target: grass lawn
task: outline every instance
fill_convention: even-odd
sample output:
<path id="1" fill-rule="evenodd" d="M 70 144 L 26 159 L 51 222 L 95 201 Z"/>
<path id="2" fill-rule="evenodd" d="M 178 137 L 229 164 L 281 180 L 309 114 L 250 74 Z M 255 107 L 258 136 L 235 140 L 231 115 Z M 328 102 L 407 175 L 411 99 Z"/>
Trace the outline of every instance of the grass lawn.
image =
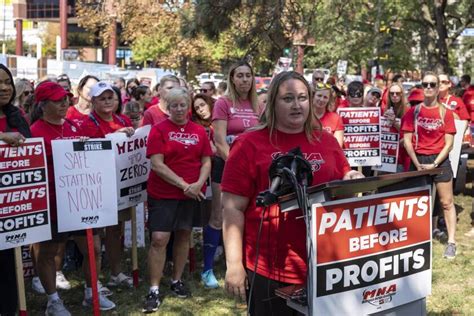
<path id="1" fill-rule="evenodd" d="M 439 241 L 433 241 L 433 273 L 432 294 L 428 299 L 427 309 L 430 315 L 474 315 L 474 240 L 463 235 L 470 229 L 470 219 L 469 215 L 472 205 L 472 192 L 465 192 L 470 194 L 456 196 L 455 201 L 458 214 L 457 257 L 451 261 L 441 258 L 445 247 Z M 246 306 L 226 297 L 222 288 L 225 269 L 222 260 L 217 264 L 216 272 L 221 288 L 213 290 L 208 290 L 203 288 L 200 283 L 200 270 L 192 274 L 186 273 L 184 279 L 190 287 L 193 297 L 185 300 L 168 295 L 169 291 L 166 278 L 162 284 L 160 290 L 165 296 L 159 311 L 150 315 L 246 315 Z M 118 305 L 115 310 L 101 313 L 104 315 L 140 315 L 144 296 L 148 289 L 146 267 L 146 252 L 141 248 L 139 252 L 140 274 L 143 280 L 138 289 L 127 289 L 123 288 L 113 289 L 114 293 L 110 298 Z M 61 297 L 72 315 L 92 315 L 92 311 L 82 307 L 83 292 L 82 273 L 75 272 L 66 274 L 73 286 L 72 290 L 59 292 Z M 47 300 L 45 295 L 37 295 L 31 291 L 31 281 L 26 281 L 28 311 L 30 315 L 43 315 Z M 200 258 L 201 248 L 197 243 L 196 248 L 198 267 L 200 267 Z M 131 260 L 125 259 L 125 265 L 129 272 L 131 269 Z M 102 280 L 105 284 L 109 273 L 103 270 Z M 130 252 L 126 252 L 126 258 L 130 256 Z"/>

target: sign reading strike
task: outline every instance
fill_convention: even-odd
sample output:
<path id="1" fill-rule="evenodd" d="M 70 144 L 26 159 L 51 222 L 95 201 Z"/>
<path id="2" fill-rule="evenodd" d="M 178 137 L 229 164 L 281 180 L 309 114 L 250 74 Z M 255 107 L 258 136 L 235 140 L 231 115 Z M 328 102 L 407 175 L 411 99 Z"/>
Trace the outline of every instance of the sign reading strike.
<path id="1" fill-rule="evenodd" d="M 368 108 L 341 108 L 337 110 L 342 119 L 344 124 L 344 145 L 343 149 L 350 166 L 375 166 L 381 164 L 381 153 L 380 140 L 381 136 L 380 121 L 380 108 L 366 107 Z"/>
<path id="2" fill-rule="evenodd" d="M 394 127 L 390 125 L 389 121 L 385 118 L 381 116 L 381 155 L 381 166 L 376 166 L 371 169 L 394 173 L 397 171 L 397 162 L 399 147 L 399 132 Z M 396 118 L 397 122 L 400 123 L 400 119 Z"/>
<path id="3" fill-rule="evenodd" d="M 94 139 L 89 141 L 69 140 L 52 140 L 52 147 L 54 159 L 55 183 L 58 214 L 58 231 L 63 232 L 108 226 L 117 224 L 118 220 L 116 197 L 116 179 L 114 154 L 110 140 L 102 139 Z"/>
<path id="4" fill-rule="evenodd" d="M 121 210 L 138 204 L 145 201 L 147 196 L 146 191 L 146 185 L 150 169 L 150 161 L 146 157 L 146 152 L 147 138 L 152 126 L 148 125 L 141 128 L 137 129 L 132 137 L 127 137 L 125 133 L 118 133 L 108 134 L 106 137 L 112 141 L 115 157 L 117 179 L 118 205 L 118 209 Z"/>
<path id="5" fill-rule="evenodd" d="M 37 138 L 27 139 L 21 146 L 15 148 L 0 141 L 0 250 L 22 246 L 51 239 L 46 159 L 43 139 Z"/>
<path id="6" fill-rule="evenodd" d="M 348 199 L 313 205 L 313 215 L 312 230 L 315 242 L 316 253 L 313 273 L 316 292 L 313 304 L 320 315 L 350 314 L 357 315 L 370 314 L 411 302 L 429 295 L 431 291 L 431 209 L 430 186 L 416 188 L 358 198 Z"/>

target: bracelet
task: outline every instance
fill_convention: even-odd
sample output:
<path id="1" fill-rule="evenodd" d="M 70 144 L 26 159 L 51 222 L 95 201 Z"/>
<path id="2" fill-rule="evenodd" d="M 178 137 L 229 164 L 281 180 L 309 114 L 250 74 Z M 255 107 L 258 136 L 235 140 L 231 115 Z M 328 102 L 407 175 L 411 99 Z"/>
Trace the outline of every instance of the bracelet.
<path id="1" fill-rule="evenodd" d="M 436 161 L 436 159 L 433 163 L 433 164 L 436 169 L 439 165 Z"/>

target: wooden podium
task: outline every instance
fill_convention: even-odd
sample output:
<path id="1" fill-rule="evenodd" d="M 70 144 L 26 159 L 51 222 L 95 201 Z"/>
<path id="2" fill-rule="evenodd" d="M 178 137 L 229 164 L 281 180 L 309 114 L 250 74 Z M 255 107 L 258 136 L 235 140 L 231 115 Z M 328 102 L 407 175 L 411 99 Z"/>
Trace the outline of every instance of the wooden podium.
<path id="1" fill-rule="evenodd" d="M 432 179 L 434 175 L 441 173 L 442 169 L 391 174 L 346 181 L 335 181 L 307 188 L 307 201 L 311 209 L 307 219 L 311 224 L 311 233 L 308 238 L 308 285 L 292 286 L 278 289 L 275 294 L 286 300 L 289 306 L 305 315 L 426 315 L 426 296 L 431 293 L 431 216 L 435 191 Z M 299 208 L 295 192 L 278 198 L 282 213 Z M 360 216 L 352 221 L 360 226 L 349 229 L 348 216 Z M 367 211 L 362 207 L 363 203 L 368 203 Z M 300 296 L 302 292 L 311 293 L 305 297 Z M 373 246 L 366 246 L 369 241 L 374 241 Z M 390 225 L 396 228 L 386 232 Z M 390 233 L 390 243 L 384 244 L 387 240 Z M 345 214 L 347 220 L 341 220 Z"/>

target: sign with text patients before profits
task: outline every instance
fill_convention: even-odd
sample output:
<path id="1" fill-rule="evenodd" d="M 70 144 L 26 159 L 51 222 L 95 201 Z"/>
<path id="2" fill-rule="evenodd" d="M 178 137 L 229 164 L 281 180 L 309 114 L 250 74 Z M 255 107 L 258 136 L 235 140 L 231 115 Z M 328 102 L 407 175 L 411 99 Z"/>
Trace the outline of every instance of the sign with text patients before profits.
<path id="1" fill-rule="evenodd" d="M 344 143 L 343 150 L 348 161 L 351 167 L 366 166 L 377 166 L 381 165 L 381 138 L 380 115 L 380 108 L 367 107 L 363 108 L 349 107 L 347 108 L 339 108 L 337 111 L 343 121 L 344 127 Z"/>
<path id="2" fill-rule="evenodd" d="M 121 210 L 138 204 L 146 201 L 147 197 L 146 186 L 151 166 L 149 161 L 146 157 L 147 140 L 151 127 L 149 124 L 136 130 L 133 136 L 129 137 L 124 133 L 114 133 L 106 135 L 106 138 L 111 140 L 115 155 L 117 184 L 118 202 L 118 209 Z"/>
<path id="3" fill-rule="evenodd" d="M 87 141 L 71 140 L 52 140 L 52 146 L 54 161 L 55 182 L 58 217 L 58 232 L 64 232 L 103 227 L 117 224 L 118 220 L 117 195 L 116 186 L 115 159 L 111 141 L 104 139 L 92 139 Z"/>
<path id="4" fill-rule="evenodd" d="M 430 185 L 421 187 L 368 196 L 314 204 L 312 208 L 313 217 L 312 224 L 312 233 L 316 255 L 313 264 L 313 271 L 315 288 L 315 298 L 313 303 L 319 315 L 366 315 L 396 307 L 425 297 L 431 293 L 431 198 Z"/>
<path id="5" fill-rule="evenodd" d="M 51 239 L 48 189 L 47 168 L 44 143 L 42 138 L 29 138 L 22 145 L 15 147 L 0 141 L 0 250 L 22 246 Z"/>

